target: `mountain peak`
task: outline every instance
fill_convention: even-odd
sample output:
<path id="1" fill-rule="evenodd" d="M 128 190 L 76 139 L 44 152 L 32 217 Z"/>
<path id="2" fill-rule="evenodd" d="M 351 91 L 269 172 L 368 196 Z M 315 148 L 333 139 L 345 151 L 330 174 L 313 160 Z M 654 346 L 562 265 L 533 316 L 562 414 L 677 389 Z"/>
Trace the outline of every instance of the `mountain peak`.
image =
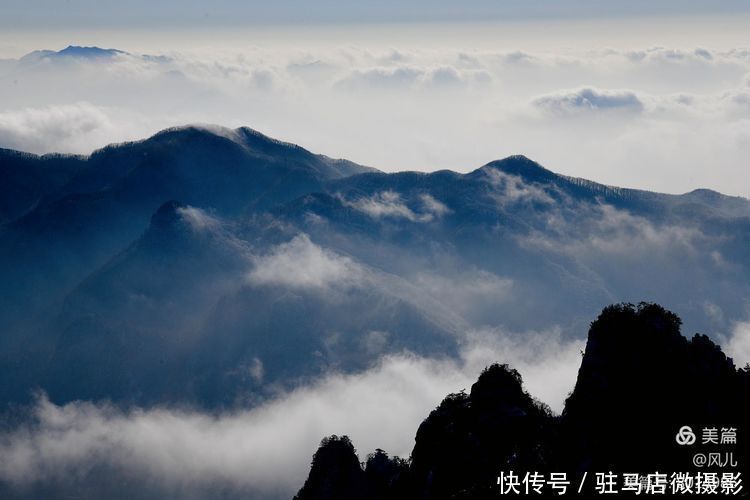
<path id="1" fill-rule="evenodd" d="M 122 54 L 127 54 L 126 52 L 115 49 L 107 49 L 94 46 L 82 46 L 70 45 L 65 48 L 53 54 L 60 56 L 85 58 L 107 58 Z"/>
<path id="2" fill-rule="evenodd" d="M 190 124 L 170 127 L 157 132 L 145 141 L 156 141 L 160 140 L 200 135 L 220 137 L 228 140 L 245 149 L 268 153 L 281 153 L 298 152 L 313 155 L 308 151 L 295 144 L 278 140 L 268 136 L 256 130 L 245 126 L 234 129 L 216 124 L 206 123 L 192 123 Z"/>
<path id="3" fill-rule="evenodd" d="M 191 124 L 172 126 L 161 130 L 152 135 L 148 140 L 157 138 L 194 132 L 195 133 L 205 133 L 213 135 L 217 135 L 227 137 L 235 141 L 238 139 L 235 131 L 229 128 L 214 124 L 202 123 L 191 123 Z"/>
<path id="4" fill-rule="evenodd" d="M 176 222 L 180 220 L 179 209 L 185 207 L 173 199 L 162 204 L 154 214 L 151 219 L 151 227 L 159 227 L 163 228 L 172 226 Z"/>
<path id="5" fill-rule="evenodd" d="M 705 188 L 698 188 L 684 194 L 683 196 L 687 198 L 709 202 L 715 202 L 731 200 L 745 200 L 741 197 L 728 196 L 714 190 Z"/>
<path id="6" fill-rule="evenodd" d="M 313 457 L 310 475 L 299 493 L 295 496 L 295 500 L 319 499 L 324 498 L 346 498 L 354 500 L 369 498 L 365 486 L 365 474 L 361 467 L 353 445 L 347 436 L 333 436 L 323 439 L 319 448 Z"/>
<path id="7" fill-rule="evenodd" d="M 521 154 L 509 156 L 505 158 L 493 161 L 481 167 L 473 172 L 479 172 L 484 173 L 490 170 L 498 170 L 510 175 L 514 175 L 531 180 L 550 180 L 557 177 L 553 172 L 545 168 L 538 163 Z"/>
<path id="8" fill-rule="evenodd" d="M 518 372 L 507 365 L 493 364 L 484 370 L 477 381 L 471 386 L 470 398 L 472 405 L 478 408 L 485 408 L 500 405 L 511 407 L 522 407 L 530 402 L 522 389 L 522 378 Z"/>
<path id="9" fill-rule="evenodd" d="M 701 422 L 742 421 L 746 396 L 736 397 L 747 390 L 731 359 L 722 354 L 720 347 L 704 336 L 698 335 L 689 340 L 680 333 L 681 319 L 676 315 L 655 303 L 609 305 L 592 324 L 575 386 L 565 405 L 562 420 L 570 443 L 579 443 L 573 454 L 575 463 L 596 467 L 606 463 L 608 467 L 632 468 L 638 465 L 647 469 L 664 464 L 665 459 L 676 459 L 673 443 L 663 437 L 673 434 L 679 422 Z M 615 422 L 630 423 L 640 421 L 643 425 L 614 425 L 623 430 L 616 444 L 606 439 Z M 653 443 L 650 457 L 643 456 L 641 446 L 643 442 Z M 636 402 L 628 394 L 639 394 Z"/>
<path id="10" fill-rule="evenodd" d="M 91 60 L 100 60 L 109 59 L 119 55 L 129 55 L 124 51 L 116 49 L 107 49 L 94 46 L 84 46 L 70 45 L 59 51 L 46 49 L 33 51 L 21 57 L 20 61 L 24 63 L 35 63 L 44 60 L 86 59 Z"/>
<path id="11" fill-rule="evenodd" d="M 506 165 L 515 165 L 522 166 L 526 168 L 536 168 L 543 169 L 541 165 L 522 154 L 517 154 L 513 155 L 510 155 L 504 158 L 493 161 L 484 166 L 502 167 Z"/>

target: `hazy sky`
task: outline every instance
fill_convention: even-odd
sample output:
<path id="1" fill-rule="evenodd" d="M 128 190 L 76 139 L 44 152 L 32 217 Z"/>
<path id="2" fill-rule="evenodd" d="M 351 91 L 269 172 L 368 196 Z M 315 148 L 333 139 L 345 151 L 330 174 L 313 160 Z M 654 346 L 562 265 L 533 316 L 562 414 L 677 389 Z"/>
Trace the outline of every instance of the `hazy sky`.
<path id="1" fill-rule="evenodd" d="M 746 38 L 750 6 L 745 2 L 545 2 L 409 2 L 302 2 L 213 2 L 209 10 L 203 2 L 97 2 L 80 0 L 31 2 L 5 1 L 0 21 L 0 123 L 0 146 L 41 153 L 54 151 L 86 153 L 107 143 L 142 138 L 164 127 L 194 122 L 250 127 L 313 150 L 387 170 L 469 170 L 509 154 L 525 154 L 555 171 L 606 183 L 669 192 L 685 192 L 701 186 L 750 197 L 746 160 L 750 155 L 750 52 Z M 115 48 L 129 52 L 109 59 L 20 57 L 36 49 L 61 49 L 72 44 Z"/>
<path id="2" fill-rule="evenodd" d="M 1 23 L 9 27 L 26 26 L 72 26 L 76 28 L 98 26 L 123 26 L 139 28 L 148 25 L 202 25 L 262 23 L 346 23 L 355 22 L 498 21 L 540 19 L 582 19 L 602 17 L 608 18 L 687 15 L 705 15 L 747 13 L 750 9 L 746 1 L 739 0 L 708 1 L 704 0 L 640 0 L 618 1 L 582 0 L 467 0 L 460 2 L 448 0 L 382 0 L 378 1 L 348 0 L 277 0 L 273 2 L 257 0 L 217 0 L 210 2 L 199 0 L 163 0 L 156 2 L 145 0 L 116 1 L 112 0 L 4 0 Z"/>

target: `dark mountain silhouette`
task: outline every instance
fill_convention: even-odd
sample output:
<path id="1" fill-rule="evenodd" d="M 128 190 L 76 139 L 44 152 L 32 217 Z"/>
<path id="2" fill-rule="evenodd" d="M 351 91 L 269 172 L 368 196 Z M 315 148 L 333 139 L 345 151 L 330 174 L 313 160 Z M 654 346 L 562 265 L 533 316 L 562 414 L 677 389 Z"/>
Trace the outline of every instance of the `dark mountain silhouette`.
<path id="1" fill-rule="evenodd" d="M 680 334 L 681 321 L 676 315 L 654 304 L 608 306 L 591 326 L 586 349 L 574 391 L 568 399 L 560 423 L 565 442 L 566 462 L 576 467 L 577 471 L 610 469 L 615 470 L 649 471 L 689 464 L 690 456 L 674 444 L 674 435 L 681 426 L 690 424 L 691 428 L 745 426 L 750 420 L 750 389 L 748 373 L 735 368 L 733 361 L 725 356 L 719 347 L 704 335 L 696 334 L 690 341 Z M 648 443 L 648 453 L 644 455 L 644 443 Z"/>
<path id="2" fill-rule="evenodd" d="M 294 500 L 321 499 L 332 500 L 342 498 L 354 500 L 363 500 L 371 498 L 368 493 L 367 477 L 359 462 L 353 445 L 347 436 L 338 437 L 334 435 L 322 440 L 320 447 L 313 457 L 310 475 L 305 484 L 296 496 Z"/>
<path id="3" fill-rule="evenodd" d="M 703 471 L 693 466 L 692 457 L 696 451 L 731 451 L 739 467 L 712 471 L 748 473 L 750 452 L 747 440 L 737 439 L 737 444 L 701 446 L 701 428 L 735 428 L 738 436 L 747 434 L 750 417 L 750 368 L 738 369 L 707 336 L 695 335 L 690 341 L 680 334 L 680 318 L 656 304 L 617 304 L 604 309 L 591 326 L 575 389 L 567 400 L 563 414 L 557 417 L 522 390 L 521 375 L 506 365 L 492 365 L 483 372 L 469 393 L 450 394 L 424 421 L 418 429 L 411 458 L 384 493 L 380 488 L 378 498 L 420 498 L 424 499 L 495 498 L 500 494 L 495 480 L 500 472 L 566 472 L 576 487 L 584 472 L 623 472 L 661 473 Z M 300 493 L 300 499 L 347 499 L 344 489 L 333 487 L 321 493 L 307 484 L 327 484 L 339 476 L 341 468 L 326 469 L 327 462 L 314 460 L 310 478 Z M 373 492 L 361 469 L 352 468 L 346 472 L 348 492 L 361 489 Z M 689 424 L 699 437 L 695 447 L 681 447 L 674 441 L 679 428 Z M 353 446 L 347 441 L 350 463 L 356 463 Z M 329 445 L 325 439 L 319 453 Z"/>
<path id="4" fill-rule="evenodd" d="M 554 429 L 552 414 L 548 408 L 532 399 L 522 388 L 521 374 L 505 365 L 492 365 L 483 372 L 468 394 L 460 393 L 449 395 L 418 428 L 408 473 L 399 485 L 401 495 L 406 498 L 481 498 L 494 496 L 493 484 L 484 479 L 495 476 L 499 466 L 512 470 L 545 470 L 550 460 L 552 433 Z"/>
<path id="5" fill-rule="evenodd" d="M 384 500 L 390 497 L 390 492 L 402 481 L 405 480 L 405 475 L 408 471 L 409 465 L 407 461 L 397 456 L 391 457 L 382 449 L 377 449 L 367 456 L 364 469 L 368 493 L 373 500 Z"/>
<path id="6" fill-rule="evenodd" d="M 329 500 L 345 499 L 360 500 L 382 500 L 390 498 L 394 487 L 408 470 L 408 463 L 398 457 L 391 457 L 381 448 L 369 455 L 364 464 L 360 464 L 355 449 L 348 436 L 340 436 L 333 435 L 322 440 L 319 448 L 313 456 L 310 474 L 304 485 L 294 498 L 296 500 L 324 499 Z"/>

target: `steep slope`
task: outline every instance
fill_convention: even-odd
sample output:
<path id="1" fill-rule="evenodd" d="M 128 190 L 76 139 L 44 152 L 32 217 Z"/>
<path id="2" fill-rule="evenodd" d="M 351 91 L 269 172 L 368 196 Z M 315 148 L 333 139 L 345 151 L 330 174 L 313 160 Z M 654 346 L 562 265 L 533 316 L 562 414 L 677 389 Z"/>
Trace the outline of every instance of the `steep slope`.
<path id="1" fill-rule="evenodd" d="M 403 281 L 320 247 L 303 235 L 277 245 L 259 241 L 252 243 L 237 238 L 234 225 L 198 209 L 169 202 L 156 212 L 146 233 L 127 249 L 77 286 L 66 298 L 62 312 L 50 329 L 56 336 L 51 360 L 39 384 L 57 403 L 80 399 L 110 399 L 118 402 L 144 404 L 192 402 L 211 408 L 258 400 L 295 381 L 331 370 L 352 371 L 366 368 L 379 356 L 404 350 L 433 355 L 452 355 L 457 349 L 459 325 L 449 312 L 442 313 Z M 324 269 L 308 269 L 316 264 Z"/>
<path id="2" fill-rule="evenodd" d="M 186 401 L 190 399 L 190 374 L 184 362 L 199 345 L 199 323 L 209 314 L 217 296 L 237 287 L 236 276 L 241 274 L 248 264 L 245 248 L 233 238 L 221 221 L 198 209 L 168 202 L 153 215 L 148 230 L 132 245 L 82 282 L 66 298 L 61 313 L 50 328 L 54 341 L 50 361 L 40 372 L 39 385 L 56 401 L 68 401 L 79 399 L 109 399 L 126 403 L 152 404 L 169 401 Z"/>

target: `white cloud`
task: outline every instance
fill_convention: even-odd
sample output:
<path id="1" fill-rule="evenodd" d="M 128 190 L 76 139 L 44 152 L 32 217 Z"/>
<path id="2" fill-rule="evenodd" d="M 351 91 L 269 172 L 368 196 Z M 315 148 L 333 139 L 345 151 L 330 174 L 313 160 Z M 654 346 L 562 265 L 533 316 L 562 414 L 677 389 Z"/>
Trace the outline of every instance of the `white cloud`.
<path id="1" fill-rule="evenodd" d="M 736 365 L 740 367 L 744 367 L 746 363 L 750 363 L 750 321 L 739 321 L 734 324 L 731 334 L 725 343 L 727 355 L 733 358 Z"/>
<path id="2" fill-rule="evenodd" d="M 392 191 L 384 191 L 368 197 L 362 197 L 352 201 L 342 200 L 345 204 L 374 218 L 392 217 L 397 218 L 404 218 L 415 222 L 419 218 L 409 207 L 404 204 L 399 193 Z"/>
<path id="3" fill-rule="evenodd" d="M 336 88 L 360 92 L 365 91 L 408 91 L 415 90 L 424 91 L 444 89 L 461 89 L 473 84 L 484 85 L 491 82 L 492 76 L 480 66 L 464 68 L 442 63 L 442 58 L 437 60 L 430 59 L 415 60 L 409 65 L 376 67 L 353 70 L 334 84 Z M 466 59 L 459 59 L 459 66 L 466 66 Z"/>
<path id="4" fill-rule="evenodd" d="M 657 255 L 669 259 L 675 259 L 677 255 L 694 257 L 703 254 L 697 250 L 700 244 L 708 242 L 708 237 L 696 228 L 692 227 L 664 224 L 657 225 L 642 217 L 604 203 L 582 207 L 571 213 L 558 213 L 550 217 L 545 230 L 533 232 L 521 242 L 533 246 L 541 246 L 548 251 L 564 253 L 579 260 L 593 259 L 599 256 L 614 257 L 621 263 L 642 260 L 646 257 Z M 567 239 L 560 239 L 564 234 Z"/>
<path id="5" fill-rule="evenodd" d="M 337 86 L 353 90 L 364 89 L 389 89 L 393 90 L 406 89 L 410 88 L 417 83 L 424 73 L 422 70 L 410 67 L 404 66 L 395 68 L 377 68 L 362 70 L 356 70 L 351 74 L 337 83 Z"/>
<path id="6" fill-rule="evenodd" d="M 84 102 L 74 104 L 33 108 L 28 108 L 0 113 L 0 146 L 31 152 L 83 152 L 82 144 L 87 143 L 93 139 L 106 142 L 114 130 L 119 130 L 117 125 L 110 116 L 110 110 Z"/>
<path id="7" fill-rule="evenodd" d="M 165 408 L 121 410 L 106 405 L 78 402 L 59 407 L 42 398 L 34 409 L 32 421 L 0 434 L 0 481 L 22 487 L 45 481 L 76 482 L 97 466 L 99 476 L 110 468 L 133 479 L 131 484 L 147 484 L 161 489 L 165 495 L 181 496 L 199 487 L 230 488 L 268 498 L 289 498 L 302 484 L 308 470 L 310 458 L 322 437 L 333 433 L 350 435 L 362 456 L 378 447 L 402 456 L 409 456 L 418 425 L 448 393 L 469 388 L 484 367 L 493 362 L 507 362 L 519 370 L 529 391 L 559 411 L 564 397 L 574 384 L 583 342 L 564 342 L 558 331 L 530 332 L 507 338 L 501 331 L 474 332 L 467 338 L 459 361 L 433 360 L 404 354 L 387 357 L 367 372 L 353 375 L 331 374 L 310 386 L 299 388 L 259 407 L 215 415 Z"/>
<path id="8" fill-rule="evenodd" d="M 320 247 L 311 241 L 307 234 L 300 234 L 291 240 L 272 249 L 270 253 L 255 258 L 253 268 L 248 275 L 248 282 L 258 285 L 277 285 L 295 288 L 326 288 L 334 286 L 347 287 L 357 285 L 365 276 L 367 272 L 350 258 Z"/>
<path id="9" fill-rule="evenodd" d="M 688 50 L 659 47 L 653 47 L 645 50 L 638 50 L 625 52 L 626 57 L 632 61 L 637 62 L 668 62 L 701 61 L 710 61 L 714 59 L 713 53 L 709 50 L 702 48 L 697 48 L 693 50 Z"/>
<path id="10" fill-rule="evenodd" d="M 498 330 L 490 328 L 470 332 L 461 354 L 466 365 L 476 369 L 494 362 L 506 362 L 521 373 L 526 390 L 534 397 L 547 404 L 556 412 L 561 412 L 568 394 L 573 390 L 581 361 L 585 341 L 581 339 L 577 340 L 565 340 L 559 328 L 555 327 L 549 330 L 536 332 L 532 331 L 509 335 Z"/>
<path id="11" fill-rule="evenodd" d="M 663 252 L 684 250 L 689 253 L 693 252 L 696 242 L 705 237 L 697 228 L 669 225 L 657 226 L 644 218 L 606 204 L 600 204 L 595 207 L 592 215 L 596 213 L 596 219 L 587 243 L 592 249 L 613 255 L 647 255 L 651 252 L 656 251 Z"/>
<path id="12" fill-rule="evenodd" d="M 400 194 L 394 191 L 383 191 L 368 197 L 362 197 L 352 200 L 348 200 L 342 197 L 340 198 L 343 203 L 375 219 L 388 218 L 400 218 L 415 222 L 429 222 L 450 213 L 450 209 L 444 204 L 429 194 L 421 194 L 419 198 L 422 206 L 420 212 L 415 212 L 405 203 Z"/>
<path id="13" fill-rule="evenodd" d="M 627 90 L 600 90 L 589 87 L 585 87 L 576 90 L 564 91 L 541 96 L 534 99 L 532 103 L 537 107 L 551 113 L 564 116 L 583 112 L 614 111 L 641 112 L 644 107 L 643 103 L 634 92 Z"/>
<path id="14" fill-rule="evenodd" d="M 496 168 L 489 167 L 484 169 L 484 173 L 489 183 L 493 186 L 494 190 L 491 195 L 499 205 L 509 205 L 517 203 L 531 203 L 550 204 L 554 201 L 550 195 L 544 188 L 524 181 L 521 177 L 514 175 L 508 174 Z"/>
<path id="15" fill-rule="evenodd" d="M 438 218 L 451 212 L 451 211 L 446 205 L 435 198 L 429 194 L 423 194 L 419 196 L 422 202 L 426 213 Z"/>
<path id="16" fill-rule="evenodd" d="M 448 66 L 444 66 L 432 70 L 429 75 L 430 82 L 434 85 L 443 86 L 452 86 L 461 85 L 463 82 L 463 77 L 455 68 Z"/>
<path id="17" fill-rule="evenodd" d="M 530 54 L 519 50 L 507 53 L 501 54 L 500 53 L 499 57 L 504 63 L 517 65 L 518 64 L 529 64 L 534 62 L 536 58 Z"/>
<path id="18" fill-rule="evenodd" d="M 335 37 L 337 43 L 229 43 L 220 41 L 173 45 L 160 50 L 147 40 L 139 43 L 143 56 L 131 44 L 100 40 L 99 45 L 121 48 L 131 53 L 109 59 L 21 67 L 14 60 L 0 63 L 0 146 L 43 152 L 56 151 L 86 153 L 107 143 L 144 137 L 163 127 L 199 122 L 217 123 L 231 127 L 246 125 L 313 150 L 389 170 L 433 170 L 445 168 L 466 171 L 500 157 L 522 153 L 564 173 L 608 183 L 676 193 L 702 187 L 749 196 L 743 160 L 750 151 L 750 135 L 747 130 L 746 77 L 750 72 L 747 50 L 696 38 L 691 45 L 649 46 L 649 38 L 634 38 L 593 51 L 598 42 L 563 48 L 559 44 L 543 45 L 524 37 L 495 44 L 474 44 L 468 35 L 445 40 L 430 33 L 415 32 L 405 39 L 378 38 L 365 29 L 358 38 L 372 38 L 356 45 Z M 57 107 L 65 117 L 55 119 Z M 67 106 L 82 108 L 73 113 Z"/>
<path id="19" fill-rule="evenodd" d="M 721 101 L 726 105 L 728 114 L 731 116 L 738 116 L 742 118 L 750 117 L 750 91 L 744 90 L 726 92 L 721 98 Z"/>
<path id="20" fill-rule="evenodd" d="M 210 215 L 204 210 L 190 206 L 185 207 L 180 207 L 176 210 L 180 215 L 189 225 L 194 230 L 198 232 L 214 232 L 221 229 L 222 225 L 220 220 Z"/>

